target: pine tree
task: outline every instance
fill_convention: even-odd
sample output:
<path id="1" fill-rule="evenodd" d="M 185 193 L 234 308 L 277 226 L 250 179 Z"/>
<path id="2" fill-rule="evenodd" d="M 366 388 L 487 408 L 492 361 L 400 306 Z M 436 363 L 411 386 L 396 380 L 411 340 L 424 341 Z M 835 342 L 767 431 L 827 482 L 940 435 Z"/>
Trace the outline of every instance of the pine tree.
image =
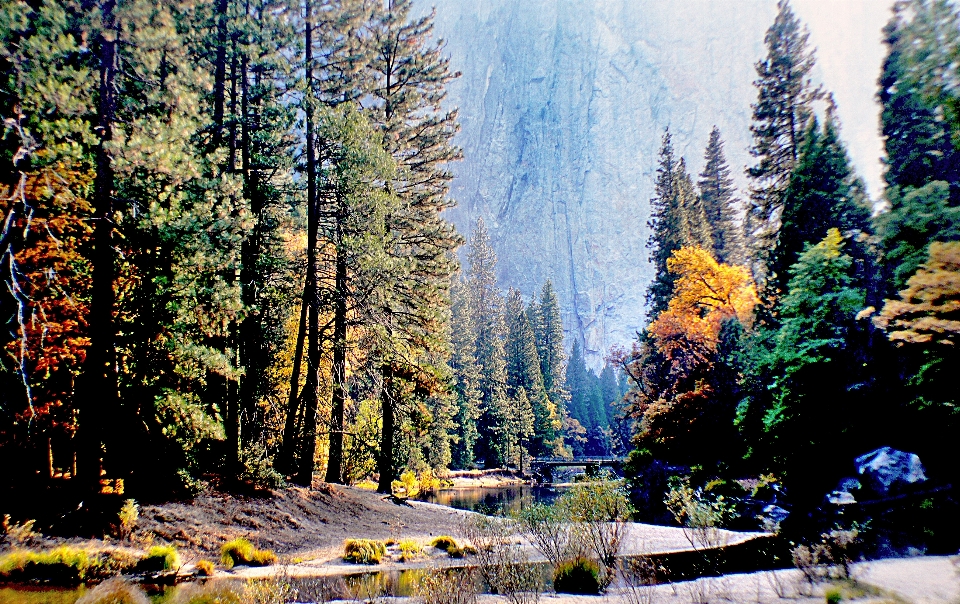
<path id="1" fill-rule="evenodd" d="M 712 249 L 714 245 L 712 230 L 702 199 L 693 186 L 692 180 L 686 168 L 685 160 L 681 158 L 676 168 L 674 191 L 678 198 L 676 205 L 679 209 L 680 219 L 680 230 L 679 237 L 682 245 L 707 249 Z"/>
<path id="2" fill-rule="evenodd" d="M 482 399 L 480 390 L 481 368 L 477 361 L 476 354 L 477 335 L 473 329 L 472 317 L 470 309 L 469 294 L 463 281 L 456 277 L 451 288 L 451 347 L 453 352 L 451 364 L 456 380 L 454 389 L 457 399 L 456 419 L 458 440 L 453 450 L 453 465 L 458 468 L 474 468 L 475 460 L 474 448 L 479 437 L 477 423 L 481 416 Z"/>
<path id="3" fill-rule="evenodd" d="M 712 254 L 721 263 L 738 264 L 743 262 L 742 238 L 738 217 L 740 210 L 740 201 L 736 196 L 736 191 L 729 167 L 724 154 L 723 145 L 719 129 L 714 125 L 704 155 L 704 168 L 699 177 L 698 188 L 713 240 Z"/>
<path id="4" fill-rule="evenodd" d="M 875 218 L 877 232 L 880 238 L 880 247 L 883 252 L 886 289 L 888 296 L 903 289 L 911 276 L 927 257 L 930 244 L 935 241 L 960 241 L 960 208 L 950 204 L 950 188 L 947 182 L 934 181 L 918 189 L 906 188 L 904 192 L 897 188 L 888 189 L 887 195 L 890 206 L 888 210 Z"/>
<path id="5" fill-rule="evenodd" d="M 521 388 L 531 405 L 534 418 L 533 429 L 534 438 L 530 444 L 533 455 L 543 455 L 550 452 L 556 438 L 556 431 L 559 426 L 559 416 L 555 405 L 550 401 L 544 388 L 540 362 L 533 328 L 530 323 L 528 314 L 519 291 L 511 290 L 508 294 L 506 309 L 507 316 L 508 336 L 506 349 L 507 361 L 507 390 L 509 396 L 516 398 Z"/>
<path id="6" fill-rule="evenodd" d="M 803 133 L 812 114 L 811 104 L 821 93 L 810 84 L 809 75 L 815 63 L 813 51 L 808 49 L 809 33 L 794 14 L 788 0 L 779 0 L 777 18 L 764 37 L 768 55 L 756 64 L 758 78 L 754 83 L 758 91 L 758 100 L 753 106 L 753 123 L 751 127 L 754 142 L 750 151 L 757 163 L 747 170 L 753 181 L 745 225 L 745 233 L 755 276 L 762 280 L 766 274 L 767 255 L 774 247 L 779 227 L 784 195 L 799 154 Z"/>
<path id="7" fill-rule="evenodd" d="M 881 128 L 886 152 L 884 177 L 888 187 L 921 187 L 935 180 L 945 181 L 950 184 L 952 201 L 956 202 L 960 193 L 960 155 L 952 143 L 949 123 L 942 118 L 942 108 L 930 104 L 910 72 L 921 68 L 912 60 L 916 55 L 915 46 L 928 47 L 930 43 L 918 29 L 925 16 L 934 11 L 934 3 L 925 1 L 905 1 L 894 4 L 894 13 L 884 30 L 884 42 L 887 52 L 879 82 L 879 99 L 882 107 Z"/>
<path id="8" fill-rule="evenodd" d="M 563 327 L 559 303 L 551 280 L 547 279 L 543 286 L 539 303 L 535 305 L 531 304 L 530 313 L 533 317 L 531 321 L 534 329 L 544 388 L 559 417 L 564 415 L 565 401 L 567 394 L 563 387 L 565 359 L 563 337 Z"/>
<path id="9" fill-rule="evenodd" d="M 659 156 L 654 198 L 651 201 L 651 217 L 647 225 L 651 232 L 646 246 L 650 253 L 650 261 L 654 267 L 654 277 L 646 293 L 647 317 L 653 318 L 666 309 L 673 290 L 673 279 L 667 268 L 667 259 L 683 245 L 681 233 L 683 228 L 681 215 L 680 198 L 677 190 L 678 174 L 678 163 L 674 156 L 672 138 L 668 128 L 663 135 Z"/>
<path id="10" fill-rule="evenodd" d="M 863 190 L 863 185 L 851 170 L 846 151 L 841 141 L 833 112 L 829 111 L 822 129 L 816 118 L 812 118 L 804 135 L 795 169 L 783 198 L 783 208 L 779 232 L 769 265 L 767 291 L 775 297 L 786 290 L 789 268 L 795 263 L 807 244 L 813 244 L 823 239 L 829 229 L 836 229 L 842 233 L 864 233 L 870 230 L 870 208 Z"/>
<path id="11" fill-rule="evenodd" d="M 479 439 L 476 454 L 489 467 L 498 467 L 507 461 L 508 448 L 510 444 L 504 431 L 508 423 L 510 402 L 506 390 L 506 363 L 504 345 L 507 333 L 504 317 L 502 296 L 496 282 L 496 255 L 492 247 L 488 233 L 482 219 L 478 219 L 470 240 L 469 263 L 467 286 L 472 328 L 476 336 L 476 358 L 481 370 L 479 385 L 481 397 L 481 417 L 478 423 Z"/>
<path id="12" fill-rule="evenodd" d="M 448 59 L 441 56 L 442 46 L 430 41 L 433 27 L 433 15 L 414 17 L 411 0 L 389 0 L 386 4 L 377 3 L 368 30 L 368 44 L 372 54 L 366 71 L 371 80 L 369 114 L 382 133 L 385 147 L 398 168 L 386 188 L 400 199 L 401 205 L 388 216 L 389 227 L 396 239 L 387 251 L 405 266 L 405 276 L 392 285 L 392 294 L 384 311 L 393 331 L 404 343 L 410 354 L 394 355 L 394 362 L 404 362 L 411 375 L 425 376 L 446 370 L 449 297 L 448 286 L 456 268 L 453 252 L 462 241 L 452 225 L 441 213 L 455 204 L 448 194 L 451 175 L 446 164 L 460 158 L 460 150 L 451 142 L 458 129 L 457 112 L 442 108 L 446 85 L 460 74 L 451 72 Z M 384 465 L 381 469 L 381 491 L 389 490 L 391 470 Z M 381 445 L 384 459 L 389 457 L 389 436 L 384 432 Z"/>

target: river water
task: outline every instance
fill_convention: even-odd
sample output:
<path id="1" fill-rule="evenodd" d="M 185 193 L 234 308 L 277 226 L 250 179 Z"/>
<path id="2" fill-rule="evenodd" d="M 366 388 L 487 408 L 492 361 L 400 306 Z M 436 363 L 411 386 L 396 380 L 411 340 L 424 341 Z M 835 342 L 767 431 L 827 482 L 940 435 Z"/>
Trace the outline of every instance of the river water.
<path id="1" fill-rule="evenodd" d="M 524 484 L 495 487 L 459 487 L 439 490 L 425 498 L 426 501 L 454 508 L 468 510 L 490 515 L 508 514 L 519 511 L 533 502 L 551 504 L 567 487 L 545 486 L 533 486 Z"/>

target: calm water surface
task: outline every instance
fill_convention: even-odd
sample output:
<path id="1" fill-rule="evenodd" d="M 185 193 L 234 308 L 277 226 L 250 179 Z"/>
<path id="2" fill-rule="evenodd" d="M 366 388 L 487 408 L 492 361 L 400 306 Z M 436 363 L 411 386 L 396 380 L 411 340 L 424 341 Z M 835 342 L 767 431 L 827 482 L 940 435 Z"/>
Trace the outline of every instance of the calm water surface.
<path id="1" fill-rule="evenodd" d="M 515 512 L 534 502 L 550 504 L 568 487 L 519 485 L 494 487 L 461 487 L 442 489 L 427 497 L 426 501 L 455 508 L 478 512 L 490 515 Z"/>

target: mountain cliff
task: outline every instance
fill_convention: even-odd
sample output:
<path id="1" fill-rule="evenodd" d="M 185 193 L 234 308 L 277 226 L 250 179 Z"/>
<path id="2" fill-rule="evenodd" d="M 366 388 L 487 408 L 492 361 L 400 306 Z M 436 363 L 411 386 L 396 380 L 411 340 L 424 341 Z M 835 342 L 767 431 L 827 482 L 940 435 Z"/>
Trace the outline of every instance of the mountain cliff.
<path id="1" fill-rule="evenodd" d="M 711 126 L 718 125 L 724 137 L 728 161 L 742 183 L 742 169 L 748 162 L 750 103 L 755 99 L 753 63 L 764 55 L 763 34 L 775 16 L 774 0 L 708 0 L 644 2 L 633 0 L 436 0 L 436 34 L 446 41 L 453 68 L 463 75 L 449 87 L 449 105 L 459 107 L 462 130 L 458 140 L 466 159 L 454 166 L 453 194 L 460 204 L 449 216 L 465 234 L 478 216 L 486 221 L 498 256 L 500 285 L 517 287 L 528 298 L 550 277 L 560 297 L 568 343 L 579 338 L 590 364 L 597 367 L 611 345 L 628 345 L 644 322 L 644 292 L 652 274 L 645 248 L 657 153 L 664 128 L 670 126 L 677 153 L 685 157 L 696 179 Z"/>

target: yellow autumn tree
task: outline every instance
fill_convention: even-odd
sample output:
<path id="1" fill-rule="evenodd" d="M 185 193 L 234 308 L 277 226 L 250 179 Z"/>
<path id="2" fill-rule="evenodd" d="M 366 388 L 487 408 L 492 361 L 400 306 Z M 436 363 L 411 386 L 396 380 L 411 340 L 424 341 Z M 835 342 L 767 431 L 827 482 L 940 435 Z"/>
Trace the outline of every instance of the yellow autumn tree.
<path id="1" fill-rule="evenodd" d="M 666 310 L 649 326 L 648 331 L 665 356 L 672 359 L 682 352 L 696 360 L 704 360 L 716 350 L 721 326 L 726 319 L 736 318 L 747 328 L 752 322 L 754 308 L 758 301 L 756 287 L 747 269 L 740 266 L 718 263 L 708 251 L 698 247 L 683 247 L 675 252 L 667 262 L 668 270 L 677 276 L 673 295 Z"/>
<path id="2" fill-rule="evenodd" d="M 735 396 L 732 386 L 737 380 L 737 369 L 720 349 L 724 324 L 733 319 L 749 329 L 758 299 L 755 284 L 746 268 L 716 262 L 710 252 L 698 247 L 681 247 L 667 260 L 668 270 L 676 276 L 673 293 L 667 307 L 647 328 L 648 339 L 641 344 L 637 360 L 632 364 L 631 373 L 638 386 L 634 393 L 632 413 L 639 421 L 637 445 L 675 462 L 713 459 L 732 437 Z"/>

